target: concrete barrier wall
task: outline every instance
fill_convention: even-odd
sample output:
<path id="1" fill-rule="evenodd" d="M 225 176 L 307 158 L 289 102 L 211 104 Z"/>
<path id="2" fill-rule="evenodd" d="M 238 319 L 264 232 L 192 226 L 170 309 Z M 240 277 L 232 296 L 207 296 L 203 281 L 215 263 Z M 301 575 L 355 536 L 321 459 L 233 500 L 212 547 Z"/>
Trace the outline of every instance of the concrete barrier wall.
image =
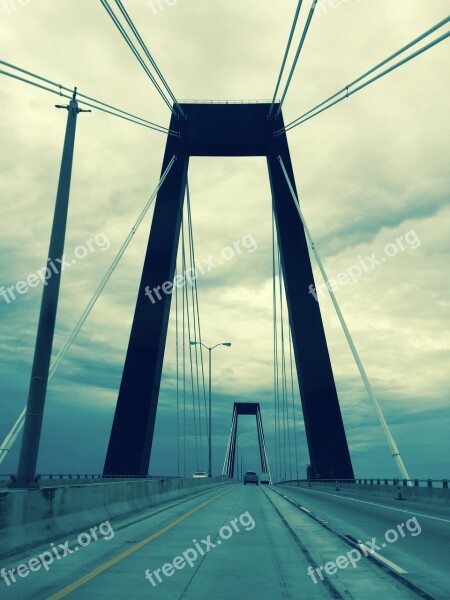
<path id="1" fill-rule="evenodd" d="M 412 487 L 407 486 L 366 484 L 344 483 L 338 482 L 339 489 L 343 491 L 351 491 L 366 497 L 386 498 L 397 499 L 400 492 L 402 498 L 406 500 L 429 503 L 438 506 L 450 506 L 450 490 L 444 488 Z M 335 491 L 335 484 L 331 482 L 321 482 L 315 481 L 311 483 L 311 489 Z M 300 482 L 298 487 L 308 488 L 307 482 Z M 297 486 L 296 482 L 283 484 L 278 485 Z"/>
<path id="2" fill-rule="evenodd" d="M 40 544 L 52 541 L 88 530 L 102 522 L 144 510 L 162 503 L 230 484 L 222 479 L 203 479 L 141 480 L 63 485 L 52 487 L 42 487 L 37 490 L 0 490 L 0 557 L 6 556 L 17 551 L 35 547 Z"/>

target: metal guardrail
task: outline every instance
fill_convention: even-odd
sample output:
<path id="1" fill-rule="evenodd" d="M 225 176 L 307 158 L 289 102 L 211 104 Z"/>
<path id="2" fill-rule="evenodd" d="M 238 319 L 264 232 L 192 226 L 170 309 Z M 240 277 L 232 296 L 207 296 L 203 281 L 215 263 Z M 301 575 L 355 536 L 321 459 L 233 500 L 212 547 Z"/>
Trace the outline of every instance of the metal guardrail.
<path id="1" fill-rule="evenodd" d="M 144 476 L 134 475 L 136 476 L 123 475 L 105 476 L 101 474 L 37 474 L 35 481 L 47 482 L 51 481 L 56 483 L 60 481 L 72 481 L 95 482 L 99 482 L 125 480 L 167 480 L 182 479 L 182 477 L 166 475 L 148 475 Z M 0 474 L 0 486 L 16 480 L 16 476 L 12 474 Z"/>
<path id="2" fill-rule="evenodd" d="M 413 487 L 441 488 L 448 489 L 449 479 L 414 479 L 366 478 L 362 479 L 358 478 L 356 479 L 323 479 L 309 480 L 305 479 L 301 480 L 291 480 L 277 481 L 276 484 L 289 483 L 305 483 L 310 485 L 315 484 L 328 483 L 332 484 L 339 483 L 366 485 L 379 485 Z"/>
<path id="3" fill-rule="evenodd" d="M 327 483 L 332 484 L 341 483 L 364 485 L 379 485 L 430 488 L 440 488 L 449 489 L 449 479 L 412 479 L 382 478 L 356 478 L 354 479 L 323 479 L 309 480 L 305 479 L 297 480 L 281 480 L 274 483 L 277 484 L 310 484 L 308 485 Z M 185 478 L 172 475 L 151 475 L 141 476 L 137 475 L 133 476 L 125 475 L 104 476 L 101 474 L 39 474 L 36 478 L 37 481 L 51 481 L 55 482 L 62 481 L 76 481 L 93 482 L 127 480 L 172 480 Z M 15 480 L 15 475 L 11 474 L 0 474 L 0 486 Z"/>

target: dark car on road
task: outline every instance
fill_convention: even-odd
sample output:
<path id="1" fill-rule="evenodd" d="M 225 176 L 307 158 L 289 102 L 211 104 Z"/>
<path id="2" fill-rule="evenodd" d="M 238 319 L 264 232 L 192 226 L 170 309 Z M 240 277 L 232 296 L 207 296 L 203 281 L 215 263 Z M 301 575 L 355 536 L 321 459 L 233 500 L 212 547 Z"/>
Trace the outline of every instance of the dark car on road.
<path id="1" fill-rule="evenodd" d="M 256 472 L 249 471 L 245 473 L 244 478 L 244 485 L 246 485 L 248 483 L 252 483 L 258 485 L 259 481 L 258 482 L 258 477 L 256 473 Z"/>

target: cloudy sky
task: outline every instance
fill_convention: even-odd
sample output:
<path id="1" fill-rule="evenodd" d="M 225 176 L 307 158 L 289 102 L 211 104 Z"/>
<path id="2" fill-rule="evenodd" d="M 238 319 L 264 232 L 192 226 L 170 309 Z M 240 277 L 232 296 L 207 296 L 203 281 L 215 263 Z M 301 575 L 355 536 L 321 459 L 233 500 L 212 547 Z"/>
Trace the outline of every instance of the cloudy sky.
<path id="1" fill-rule="evenodd" d="M 362 274 L 358 281 L 339 286 L 336 294 L 411 477 L 448 477 L 449 276 L 448 101 L 448 42 L 443 43 L 374 85 L 288 134 L 303 210 L 330 277 L 336 277 L 375 252 L 381 265 Z M 232 348 L 218 348 L 214 354 L 214 472 L 221 470 L 234 401 L 260 401 L 273 471 L 275 462 L 272 354 L 272 289 L 270 192 L 264 159 L 195 159 L 191 161 L 190 182 L 197 258 L 217 257 L 223 248 L 249 234 L 258 246 L 199 279 L 198 286 L 204 342 L 232 341 Z M 152 9 L 148 0 L 127 0 L 125 4 L 178 99 L 268 99 L 273 93 L 297 1 L 181 0 L 161 3 L 163 10 Z M 98 112 L 79 116 L 67 235 L 66 255 L 97 235 L 95 250 L 64 272 L 54 348 L 58 352 L 159 179 L 165 136 Z M 99 472 L 102 468 L 124 361 L 151 218 L 150 211 L 77 340 L 49 386 L 38 471 L 43 472 Z M 97 0 L 0 0 L 0 55 L 7 61 L 163 125 L 168 125 L 170 114 Z M 1 131 L 0 286 L 12 286 L 38 270 L 46 259 L 66 116 L 53 107 L 59 98 L 3 76 L 0 80 Z M 449 6 L 445 0 L 349 0 L 322 4 L 321 14 L 314 19 L 284 107 L 285 122 L 295 118 L 445 17 Z M 356 476 L 397 476 L 396 469 L 328 298 L 322 299 L 321 308 Z M 0 296 L 0 441 L 6 435 L 26 402 L 42 288 L 38 286 L 8 303 Z M 151 467 L 151 473 L 177 473 L 175 328 L 172 313 Z M 258 470 L 255 423 L 248 418 L 241 420 L 239 442 L 246 468 Z M 301 412 L 297 412 L 298 462 L 301 476 L 308 461 Z M 188 435 L 186 473 L 196 469 L 194 438 Z M 1 473 L 14 472 L 18 458 L 18 443 L 0 469 Z M 391 258 L 383 250 L 402 236 L 410 241 Z M 192 433 L 192 398 L 188 396 L 188 433 Z M 296 41 L 306 17 L 306 1 Z M 322 281 L 314 263 L 316 282 Z"/>

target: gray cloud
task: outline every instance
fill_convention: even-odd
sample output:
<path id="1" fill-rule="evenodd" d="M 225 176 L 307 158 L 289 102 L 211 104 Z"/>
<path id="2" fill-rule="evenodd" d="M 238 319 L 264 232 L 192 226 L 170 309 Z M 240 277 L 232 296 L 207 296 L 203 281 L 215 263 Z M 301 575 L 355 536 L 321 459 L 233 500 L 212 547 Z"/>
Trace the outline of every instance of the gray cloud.
<path id="1" fill-rule="evenodd" d="M 338 289 L 337 295 L 412 476 L 444 477 L 445 409 L 448 403 L 448 309 L 449 285 L 448 133 L 444 125 L 448 92 L 443 44 L 344 103 L 288 134 L 303 209 L 331 277 L 349 267 L 358 257 L 381 252 L 386 245 L 413 228 L 421 239 L 420 248 L 397 255 L 353 284 Z M 257 159 L 193 159 L 191 164 L 190 179 L 197 258 L 206 258 L 251 232 L 259 250 L 238 257 L 198 280 L 205 343 L 231 339 L 233 348 L 218 350 L 214 362 L 216 468 L 220 468 L 228 436 L 233 401 L 260 401 L 273 465 L 274 458 L 272 378 L 271 237 L 270 196 L 265 160 Z M 146 0 L 134 0 L 127 5 L 178 98 L 269 98 L 273 92 L 296 1 L 261 7 L 261 0 L 183 1 L 155 16 Z M 58 351 L 158 181 L 165 137 L 98 112 L 79 116 L 67 240 L 67 252 L 98 232 L 105 232 L 112 244 L 107 252 L 95 252 L 64 274 L 54 349 Z M 149 214 L 49 388 L 40 470 L 101 470 L 121 374 L 151 218 Z M 74 4 L 34 0 L 10 14 L 3 11 L 0 25 L 4 59 L 165 125 L 170 115 L 98 2 L 82 0 Z M 66 115 L 52 107 L 59 99 L 5 78 L 0 80 L 1 123 L 0 285 L 11 285 L 37 270 L 46 258 Z M 346 2 L 314 21 L 284 108 L 287 123 L 447 15 L 447 2 L 396 2 Z M 321 306 L 346 427 L 357 474 L 394 476 L 395 470 L 328 299 Z M 6 434 L 26 400 L 42 288 L 35 288 L 10 305 L 0 302 L 0 363 L 1 377 L 0 438 Z M 176 422 L 174 324 L 172 313 L 151 471 L 176 470 Z M 248 468 L 257 468 L 254 423 L 242 421 L 242 445 Z M 308 462 L 299 410 L 300 468 Z M 3 469 L 13 471 L 17 458 L 17 446 Z M 194 440 L 190 437 L 188 471 L 197 468 L 192 459 Z M 192 408 L 188 430 L 192 436 Z"/>

